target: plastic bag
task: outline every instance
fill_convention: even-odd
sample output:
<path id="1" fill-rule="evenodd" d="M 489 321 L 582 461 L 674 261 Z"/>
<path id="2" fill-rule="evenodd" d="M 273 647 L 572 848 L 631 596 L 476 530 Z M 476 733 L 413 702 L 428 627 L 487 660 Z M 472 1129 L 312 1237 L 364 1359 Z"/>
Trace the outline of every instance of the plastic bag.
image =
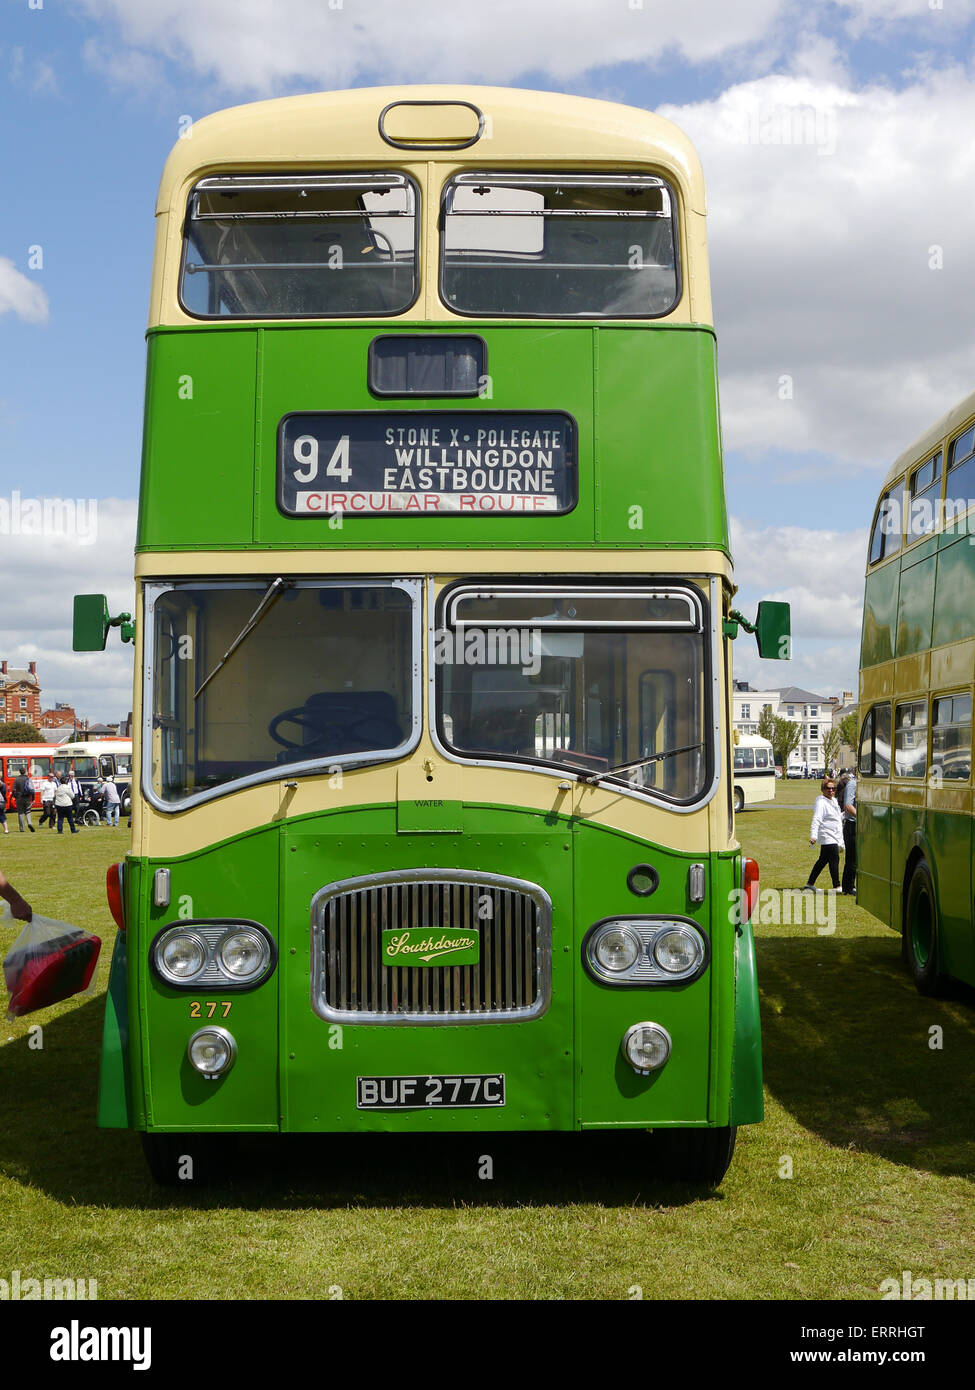
<path id="1" fill-rule="evenodd" d="M 30 922 L 26 923 L 3 962 L 4 981 L 10 996 L 7 1019 L 30 1013 L 92 988 L 101 945 L 100 938 L 63 922 L 46 918 L 35 913 Z M 8 911 L 3 914 L 7 923 L 12 920 Z"/>

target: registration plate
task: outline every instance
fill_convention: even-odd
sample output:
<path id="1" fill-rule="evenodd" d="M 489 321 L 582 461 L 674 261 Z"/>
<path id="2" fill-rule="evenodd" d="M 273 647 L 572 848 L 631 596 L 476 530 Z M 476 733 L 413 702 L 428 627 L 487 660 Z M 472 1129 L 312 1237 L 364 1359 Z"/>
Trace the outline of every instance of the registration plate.
<path id="1" fill-rule="evenodd" d="M 503 1107 L 505 1103 L 505 1074 L 480 1074 L 476 1075 L 446 1075 L 367 1077 L 357 1077 L 357 1110 L 375 1110 L 492 1107 Z"/>

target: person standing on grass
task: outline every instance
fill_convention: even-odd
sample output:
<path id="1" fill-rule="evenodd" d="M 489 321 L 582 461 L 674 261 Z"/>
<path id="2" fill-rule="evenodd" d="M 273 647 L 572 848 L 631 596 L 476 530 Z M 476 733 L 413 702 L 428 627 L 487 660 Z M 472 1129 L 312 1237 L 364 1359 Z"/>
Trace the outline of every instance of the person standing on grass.
<path id="1" fill-rule="evenodd" d="M 9 829 L 7 823 L 7 806 L 8 790 L 1 774 L 0 777 L 0 823 L 4 835 L 9 834 Z"/>
<path id="2" fill-rule="evenodd" d="M 857 784 L 855 772 L 843 773 L 837 783 L 836 800 L 843 814 L 844 862 L 842 881 L 842 889 L 843 895 L 855 896 L 856 890 L 857 851 L 856 840 L 856 798 Z"/>
<path id="3" fill-rule="evenodd" d="M 21 834 L 26 829 L 33 834 L 35 829 L 31 822 L 31 813 L 34 791 L 33 785 L 28 775 L 24 771 L 15 780 L 13 784 L 13 791 L 18 817 L 19 830 Z"/>
<path id="4" fill-rule="evenodd" d="M 119 821 L 119 810 L 121 798 L 117 787 L 114 782 L 114 778 L 110 774 L 104 783 L 102 790 L 106 826 L 113 826 L 118 827 Z"/>
<path id="5" fill-rule="evenodd" d="M 828 865 L 834 892 L 840 888 L 839 862 L 839 850 L 843 840 L 843 822 L 840 810 L 835 801 L 835 781 L 826 777 L 821 784 L 821 794 L 815 802 L 810 832 L 810 844 L 820 846 L 820 854 L 810 873 L 805 889 L 814 889 L 816 880 L 822 869 Z"/>
<path id="6" fill-rule="evenodd" d="M 14 918 L 30 922 L 32 915 L 31 907 L 0 871 L 0 895 L 9 905 Z"/>
<path id="7" fill-rule="evenodd" d="M 40 784 L 41 808 L 41 815 L 39 821 L 39 826 L 43 826 L 46 820 L 52 830 L 55 824 L 54 801 L 58 780 L 56 776 L 50 775 L 43 778 Z"/>
<path id="8" fill-rule="evenodd" d="M 57 814 L 57 826 L 58 834 L 63 834 L 63 825 L 66 818 L 72 834 L 78 834 L 74 821 L 74 800 L 69 784 L 65 781 L 58 784 L 54 803 Z"/>

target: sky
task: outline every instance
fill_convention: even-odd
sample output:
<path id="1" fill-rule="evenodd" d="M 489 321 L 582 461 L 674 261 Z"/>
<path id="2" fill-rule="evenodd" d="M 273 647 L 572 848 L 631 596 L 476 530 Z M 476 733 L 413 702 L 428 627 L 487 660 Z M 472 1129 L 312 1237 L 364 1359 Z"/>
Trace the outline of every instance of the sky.
<path id="1" fill-rule="evenodd" d="M 649 108 L 677 122 L 697 144 L 708 185 L 710 250 L 728 491 L 739 605 L 748 614 L 764 596 L 793 604 L 793 662 L 760 664 L 750 637 L 736 643 L 736 675 L 760 687 L 798 685 L 823 695 L 855 690 L 866 538 L 881 481 L 892 458 L 972 388 L 975 335 L 975 0 L 737 0 L 451 0 L 106 0 L 0 0 L 0 655 L 15 667 L 37 660 L 45 705 L 65 700 L 93 720 L 118 720 L 131 708 L 131 653 L 112 636 L 105 656 L 71 653 L 71 597 L 76 592 L 106 591 L 114 612 L 132 605 L 132 553 L 141 443 L 144 347 L 156 186 L 181 122 L 242 102 L 308 91 L 413 82 L 471 82 L 561 91 Z M 33 534 L 29 502 L 56 498 L 72 534 Z"/>

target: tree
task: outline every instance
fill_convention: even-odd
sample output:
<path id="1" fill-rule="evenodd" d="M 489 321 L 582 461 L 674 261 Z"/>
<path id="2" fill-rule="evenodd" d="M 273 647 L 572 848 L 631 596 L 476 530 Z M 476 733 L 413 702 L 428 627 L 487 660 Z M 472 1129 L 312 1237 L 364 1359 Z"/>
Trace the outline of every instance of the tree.
<path id="1" fill-rule="evenodd" d="M 824 731 L 822 738 L 823 760 L 824 769 L 828 772 L 835 764 L 840 750 L 841 736 L 838 727 L 830 727 L 828 731 Z"/>
<path id="2" fill-rule="evenodd" d="M 800 722 L 777 716 L 773 716 L 773 731 L 771 737 L 775 762 L 785 771 L 790 754 L 799 745 L 802 735 L 802 726 Z"/>
<path id="3" fill-rule="evenodd" d="M 0 723 L 0 743 L 42 743 L 46 742 L 43 734 L 34 725 L 10 721 L 9 722 Z"/>
<path id="4" fill-rule="evenodd" d="M 854 711 L 842 717 L 836 726 L 842 743 L 847 746 L 855 752 L 858 746 L 859 729 L 858 724 L 858 713 Z"/>
<path id="5" fill-rule="evenodd" d="M 774 744 L 775 718 L 770 704 L 764 704 L 762 707 L 757 727 L 759 735 Z"/>

